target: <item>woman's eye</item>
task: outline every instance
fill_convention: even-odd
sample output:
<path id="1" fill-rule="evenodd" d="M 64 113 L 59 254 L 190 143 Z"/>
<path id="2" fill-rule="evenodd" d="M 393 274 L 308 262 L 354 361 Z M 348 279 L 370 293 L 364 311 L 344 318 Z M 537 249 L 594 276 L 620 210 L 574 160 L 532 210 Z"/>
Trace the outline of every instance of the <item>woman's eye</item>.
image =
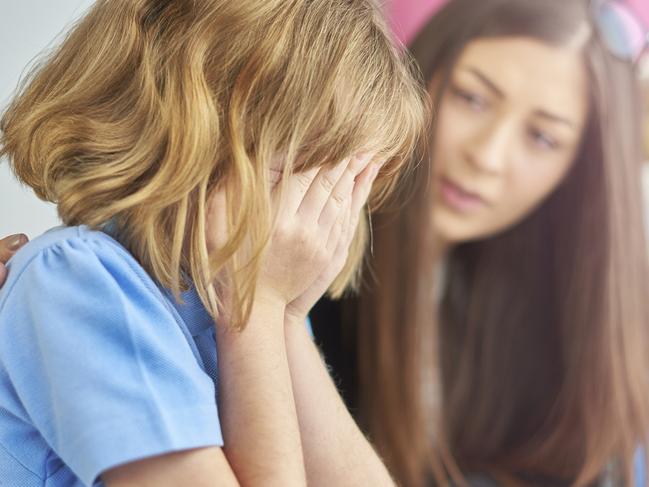
<path id="1" fill-rule="evenodd" d="M 535 145 L 542 149 L 549 150 L 556 150 L 559 148 L 559 144 L 557 140 L 548 134 L 541 130 L 536 129 L 532 128 L 529 132 L 530 137 Z"/>
<path id="2" fill-rule="evenodd" d="M 487 106 L 487 101 L 480 96 L 463 89 L 456 87 L 452 88 L 453 95 L 457 98 L 463 103 L 469 106 L 471 109 L 481 111 L 479 110 L 484 110 Z"/>

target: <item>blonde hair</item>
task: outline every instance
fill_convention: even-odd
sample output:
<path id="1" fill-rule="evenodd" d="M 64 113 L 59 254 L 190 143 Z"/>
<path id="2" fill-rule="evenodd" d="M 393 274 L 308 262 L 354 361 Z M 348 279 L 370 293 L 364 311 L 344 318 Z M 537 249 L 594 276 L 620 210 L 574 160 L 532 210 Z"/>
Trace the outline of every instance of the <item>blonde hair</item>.
<path id="1" fill-rule="evenodd" d="M 394 187 L 396 176 L 416 145 L 424 116 L 424 94 L 413 76 L 412 63 L 405 62 L 391 41 L 379 12 L 371 0 L 100 0 L 70 31 L 60 46 L 33 70 L 1 120 L 0 156 L 7 155 L 16 175 L 43 199 L 57 203 L 63 223 L 100 228 L 109 221 L 118 238 L 159 283 L 178 294 L 192 283 L 209 311 L 216 319 L 220 303 L 213 287 L 217 274 L 229 285 L 233 301 L 233 325 L 240 328 L 249 316 L 263 248 L 269 240 L 273 224 L 268 176 L 271 160 L 279 154 L 285 155 L 284 174 L 335 163 L 361 150 L 374 150 L 387 162 L 375 184 L 375 196 L 385 196 Z M 206 200 L 216 187 L 225 188 L 228 213 L 228 243 L 208 255 L 205 239 Z M 368 232 L 360 225 L 345 268 L 329 291 L 336 297 L 356 282 Z"/>

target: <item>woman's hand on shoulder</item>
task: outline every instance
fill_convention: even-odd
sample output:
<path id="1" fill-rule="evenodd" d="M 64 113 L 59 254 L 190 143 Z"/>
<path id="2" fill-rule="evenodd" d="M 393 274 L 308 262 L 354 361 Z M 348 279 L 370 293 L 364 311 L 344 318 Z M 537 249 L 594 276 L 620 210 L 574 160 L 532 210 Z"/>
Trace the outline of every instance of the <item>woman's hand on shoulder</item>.
<path id="1" fill-rule="evenodd" d="M 4 283 L 7 276 L 7 270 L 5 265 L 15 252 L 28 242 L 28 238 L 23 234 L 16 234 L 3 238 L 0 242 L 0 288 Z"/>

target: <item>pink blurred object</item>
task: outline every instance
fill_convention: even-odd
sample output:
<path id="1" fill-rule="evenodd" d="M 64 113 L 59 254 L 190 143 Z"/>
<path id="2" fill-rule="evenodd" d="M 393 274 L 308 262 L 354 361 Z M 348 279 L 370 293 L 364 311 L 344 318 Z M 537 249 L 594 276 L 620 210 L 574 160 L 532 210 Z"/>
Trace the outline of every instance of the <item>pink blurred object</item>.
<path id="1" fill-rule="evenodd" d="M 401 42 L 406 45 L 412 40 L 421 28 L 425 25 L 429 18 L 449 0 L 389 0 L 386 6 L 386 13 L 391 27 L 397 39 Z M 637 0 L 642 3 L 649 0 Z"/>
<path id="2" fill-rule="evenodd" d="M 407 45 L 411 42 L 420 29 L 425 25 L 429 18 L 450 0 L 388 0 L 386 3 L 386 13 L 392 29 L 397 39 L 404 44 Z M 625 0 L 621 3 L 627 3 L 638 17 L 647 29 L 649 29 L 649 0 Z"/>
<path id="3" fill-rule="evenodd" d="M 631 8 L 641 21 L 644 24 L 645 28 L 649 29 L 649 0 L 626 0 L 626 2 Z M 395 0 L 395 3 L 400 3 L 399 0 Z"/>

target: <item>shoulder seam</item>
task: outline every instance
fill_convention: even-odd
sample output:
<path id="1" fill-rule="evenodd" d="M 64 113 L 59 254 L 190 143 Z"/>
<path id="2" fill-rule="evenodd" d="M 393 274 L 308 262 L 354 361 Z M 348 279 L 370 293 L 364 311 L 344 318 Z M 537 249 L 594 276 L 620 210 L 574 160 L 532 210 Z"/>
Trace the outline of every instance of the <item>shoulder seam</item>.
<path id="1" fill-rule="evenodd" d="M 77 235 L 71 237 L 67 236 L 59 240 L 53 242 L 35 252 L 24 264 L 10 286 L 5 291 L 5 299 L 0 304 L 0 313 L 2 312 L 8 297 L 16 284 L 20 281 L 21 277 L 35 259 L 47 251 L 59 246 L 63 243 L 72 239 L 81 241 L 85 243 L 102 241 L 109 244 L 117 254 L 122 253 L 127 254 L 119 256 L 137 276 L 139 281 L 146 286 L 148 290 L 154 292 L 159 298 L 163 297 L 156 285 L 152 287 L 142 274 L 142 269 L 139 269 L 130 261 L 135 259 L 121 244 L 107 235 L 100 231 L 96 231 L 99 235 L 77 231 Z"/>

